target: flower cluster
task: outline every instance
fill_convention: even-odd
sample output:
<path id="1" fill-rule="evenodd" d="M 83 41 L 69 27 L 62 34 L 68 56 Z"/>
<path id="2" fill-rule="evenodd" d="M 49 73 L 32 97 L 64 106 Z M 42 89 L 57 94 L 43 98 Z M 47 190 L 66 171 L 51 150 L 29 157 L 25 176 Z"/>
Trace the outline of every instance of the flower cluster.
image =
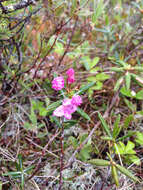
<path id="1" fill-rule="evenodd" d="M 71 119 L 72 115 L 71 114 L 75 112 L 77 110 L 77 106 L 79 106 L 82 102 L 82 100 L 80 96 L 79 95 L 75 95 L 71 98 L 73 99 L 69 99 L 67 98 L 63 100 L 62 105 L 57 108 L 56 109 L 53 113 L 54 116 L 61 117 L 63 116 L 67 119 Z"/>
<path id="2" fill-rule="evenodd" d="M 69 69 L 68 70 L 66 73 L 68 77 L 67 80 L 69 84 L 71 84 L 75 82 L 75 74 L 74 69 L 71 68 Z"/>
<path id="3" fill-rule="evenodd" d="M 74 95 L 71 99 L 67 98 L 64 99 L 61 106 L 60 106 L 54 110 L 53 115 L 58 117 L 62 117 L 63 116 L 67 119 L 71 119 L 72 115 L 72 113 L 74 113 L 77 109 L 77 108 L 82 102 L 82 100 L 80 96 L 78 95 Z M 60 90 L 64 88 L 64 80 L 63 76 L 59 76 L 61 77 L 57 77 L 53 79 L 52 84 L 52 88 L 56 90 Z M 75 73 L 73 68 L 71 68 L 66 72 L 67 76 L 67 80 L 68 84 L 71 84 L 75 82 Z"/>
<path id="4" fill-rule="evenodd" d="M 56 90 L 60 90 L 64 88 L 64 80 L 63 76 L 59 76 L 61 77 L 57 77 L 53 79 L 52 84 L 52 88 Z M 71 69 L 68 69 L 67 73 L 66 71 L 67 76 L 67 80 L 68 84 L 71 84 L 75 82 L 75 73 L 73 68 L 69 68 Z"/>
<path id="5" fill-rule="evenodd" d="M 57 77 L 53 79 L 52 84 L 52 88 L 56 90 L 62 90 L 60 89 L 64 88 L 64 79 L 61 75 L 60 77 Z"/>

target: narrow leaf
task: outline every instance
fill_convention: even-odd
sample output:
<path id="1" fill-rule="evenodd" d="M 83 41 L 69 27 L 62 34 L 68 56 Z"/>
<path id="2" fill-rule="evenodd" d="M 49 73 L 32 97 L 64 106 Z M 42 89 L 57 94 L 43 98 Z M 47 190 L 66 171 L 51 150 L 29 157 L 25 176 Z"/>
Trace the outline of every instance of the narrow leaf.
<path id="1" fill-rule="evenodd" d="M 112 135 L 111 135 L 109 127 L 106 123 L 104 119 L 100 113 L 98 111 L 98 116 L 102 124 L 104 130 L 109 137 L 112 137 Z"/>
<path id="2" fill-rule="evenodd" d="M 112 176 L 115 182 L 116 186 L 119 186 L 119 181 L 116 167 L 113 165 L 111 167 L 112 172 Z"/>
<path id="3" fill-rule="evenodd" d="M 101 159 L 91 159 L 93 160 L 88 160 L 88 163 L 98 166 L 109 166 L 110 165 L 110 161 L 105 160 Z"/>
<path id="4" fill-rule="evenodd" d="M 126 72 L 125 77 L 125 82 L 127 90 L 131 89 L 130 88 L 131 80 L 131 76 L 129 72 Z"/>
<path id="5" fill-rule="evenodd" d="M 92 120 L 91 119 L 82 109 L 78 108 L 77 107 L 77 112 L 83 117 L 88 120 Z"/>
<path id="6" fill-rule="evenodd" d="M 47 111 L 50 112 L 48 111 L 52 111 L 59 106 L 62 102 L 62 100 L 58 100 L 60 101 L 57 101 L 51 104 L 47 107 Z"/>
<path id="7" fill-rule="evenodd" d="M 113 131 L 112 135 L 115 140 L 119 134 L 121 130 L 121 126 L 119 126 L 120 118 L 121 118 L 120 114 L 119 114 L 116 119 L 114 125 Z"/>
<path id="8" fill-rule="evenodd" d="M 133 131 L 129 131 L 128 134 L 117 139 L 116 141 L 121 141 L 125 139 L 134 135 L 136 133 Z"/>
<path id="9" fill-rule="evenodd" d="M 115 164 L 115 167 L 122 173 L 133 180 L 133 181 L 138 182 L 139 182 L 139 179 L 133 175 L 130 171 L 123 167 L 117 164 Z"/>
<path id="10" fill-rule="evenodd" d="M 120 86 L 122 83 L 124 79 L 124 77 L 120 77 L 117 81 L 114 88 L 114 91 L 117 91 L 120 87 Z"/>
<path id="11" fill-rule="evenodd" d="M 95 85 L 95 82 L 92 82 L 88 84 L 81 88 L 76 94 L 81 94 L 90 88 Z"/>

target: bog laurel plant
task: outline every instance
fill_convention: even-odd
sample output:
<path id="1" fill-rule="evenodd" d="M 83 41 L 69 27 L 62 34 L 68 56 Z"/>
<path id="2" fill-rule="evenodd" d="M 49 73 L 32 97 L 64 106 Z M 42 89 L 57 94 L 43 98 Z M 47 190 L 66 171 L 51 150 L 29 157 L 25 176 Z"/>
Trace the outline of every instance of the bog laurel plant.
<path id="1" fill-rule="evenodd" d="M 0 0 L 0 7 L 0 130 L 0 153 L 1 159 L 0 182 L 0 189 L 14 189 L 29 190 L 28 184 L 31 183 L 35 189 L 63 190 L 124 189 L 134 190 L 142 188 L 142 174 L 141 170 L 142 160 L 143 132 L 142 124 L 143 116 L 143 53 L 142 49 L 143 31 L 142 25 L 143 17 L 143 0 L 63 0 Z"/>

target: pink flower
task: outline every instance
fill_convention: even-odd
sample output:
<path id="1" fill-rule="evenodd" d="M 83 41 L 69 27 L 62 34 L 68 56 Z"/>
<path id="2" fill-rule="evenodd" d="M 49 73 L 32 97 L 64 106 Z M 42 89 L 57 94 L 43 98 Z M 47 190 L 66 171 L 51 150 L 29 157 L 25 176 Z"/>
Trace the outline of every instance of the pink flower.
<path id="1" fill-rule="evenodd" d="M 71 103 L 76 106 L 79 106 L 82 102 L 82 98 L 78 95 L 74 95 L 72 98 Z"/>
<path id="2" fill-rule="evenodd" d="M 77 110 L 77 106 L 73 104 L 72 103 L 72 99 L 64 99 L 62 105 L 57 108 L 56 109 L 53 113 L 54 116 L 61 117 L 63 116 L 67 119 L 71 119 L 72 115 L 71 114 L 75 112 Z"/>
<path id="3" fill-rule="evenodd" d="M 62 105 L 58 107 L 54 110 L 53 115 L 59 117 L 65 116 L 64 115 L 64 109 L 63 105 Z"/>
<path id="4" fill-rule="evenodd" d="M 66 73 L 68 77 L 67 80 L 69 84 L 71 84 L 75 82 L 75 73 L 73 68 L 69 68 L 71 69 L 68 69 Z"/>
<path id="5" fill-rule="evenodd" d="M 56 90 L 62 90 L 60 89 L 64 88 L 64 79 L 61 75 L 60 77 L 57 77 L 53 79 L 52 84 L 52 88 Z"/>

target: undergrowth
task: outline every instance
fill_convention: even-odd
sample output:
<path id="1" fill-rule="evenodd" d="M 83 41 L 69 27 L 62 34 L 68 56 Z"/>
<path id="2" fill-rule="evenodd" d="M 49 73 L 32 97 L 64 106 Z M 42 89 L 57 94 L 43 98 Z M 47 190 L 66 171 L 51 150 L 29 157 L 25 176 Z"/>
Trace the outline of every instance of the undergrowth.
<path id="1" fill-rule="evenodd" d="M 21 1 L 17 0 L 1 0 L 0 5 L 0 99 L 0 153 L 1 157 L 0 162 L 1 167 L 0 176 L 0 190 L 69 190 L 101 190 L 105 189 L 120 190 L 140 190 L 143 186 L 142 180 L 143 176 L 142 168 L 143 144 L 143 65 L 142 61 L 143 49 L 142 39 L 143 31 L 142 25 L 143 5 L 143 0 L 60 0 L 34 0 Z"/>

